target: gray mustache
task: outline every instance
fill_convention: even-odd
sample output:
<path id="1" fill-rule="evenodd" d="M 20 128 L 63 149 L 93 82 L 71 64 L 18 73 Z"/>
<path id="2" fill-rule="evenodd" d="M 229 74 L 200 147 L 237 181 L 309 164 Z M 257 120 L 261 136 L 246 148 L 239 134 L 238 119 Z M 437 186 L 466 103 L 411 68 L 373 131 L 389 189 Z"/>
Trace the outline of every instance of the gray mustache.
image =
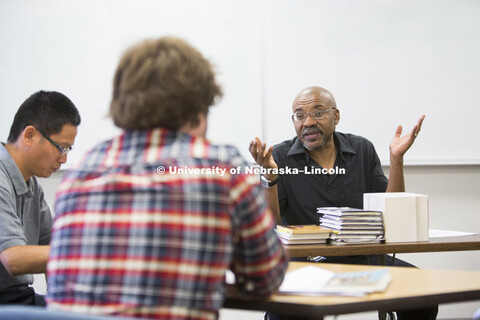
<path id="1" fill-rule="evenodd" d="M 308 127 L 310 128 L 306 128 L 302 130 L 302 136 L 305 136 L 306 134 L 319 133 L 323 134 L 323 132 L 319 129 L 316 127 Z"/>

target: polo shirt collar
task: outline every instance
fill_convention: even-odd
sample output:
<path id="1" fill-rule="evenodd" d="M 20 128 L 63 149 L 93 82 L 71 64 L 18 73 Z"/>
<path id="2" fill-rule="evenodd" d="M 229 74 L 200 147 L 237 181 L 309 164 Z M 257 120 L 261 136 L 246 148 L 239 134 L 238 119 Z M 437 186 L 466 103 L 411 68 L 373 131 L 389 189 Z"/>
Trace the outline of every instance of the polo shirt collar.
<path id="1" fill-rule="evenodd" d="M 343 160 L 345 160 L 345 159 L 344 155 L 348 153 L 352 154 L 356 154 L 356 152 L 352 147 L 348 140 L 347 140 L 343 134 L 340 134 L 336 132 L 334 132 L 334 137 L 335 143 L 339 151 L 339 153 Z"/>
<path id="2" fill-rule="evenodd" d="M 4 166 L 6 170 L 6 174 L 9 175 L 17 195 L 22 195 L 28 193 L 29 189 L 18 167 L 13 159 L 5 147 L 4 143 L 0 143 L 0 163 Z"/>
<path id="3" fill-rule="evenodd" d="M 346 138 L 341 134 L 335 131 L 334 134 L 334 141 L 337 147 L 342 158 L 344 159 L 344 154 L 347 153 L 356 154 L 355 150 L 352 147 Z M 292 156 L 298 154 L 307 154 L 307 151 L 302 143 L 298 138 L 299 137 L 295 137 L 293 145 L 290 148 L 287 153 L 287 156 Z"/>
<path id="4" fill-rule="evenodd" d="M 287 156 L 292 156 L 298 154 L 306 154 L 306 149 L 305 149 L 303 144 L 302 143 L 298 138 L 297 136 L 296 138 L 295 136 L 293 145 L 291 146 L 287 153 Z"/>

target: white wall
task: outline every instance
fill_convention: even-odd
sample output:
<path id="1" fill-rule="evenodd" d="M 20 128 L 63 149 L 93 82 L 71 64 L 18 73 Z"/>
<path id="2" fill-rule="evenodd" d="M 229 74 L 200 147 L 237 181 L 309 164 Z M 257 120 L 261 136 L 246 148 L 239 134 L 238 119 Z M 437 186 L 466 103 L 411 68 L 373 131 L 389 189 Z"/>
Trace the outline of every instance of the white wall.
<path id="1" fill-rule="evenodd" d="M 480 233 L 480 166 L 476 165 L 469 166 L 406 166 L 405 173 L 407 191 L 429 195 L 430 205 L 430 228 L 473 232 Z M 465 251 L 463 252 L 450 252 L 401 254 L 397 256 L 422 268 L 457 270 L 469 270 L 480 271 L 480 251 Z M 456 318 L 470 318 L 475 310 L 480 308 L 480 301 L 465 303 L 445 304 L 440 306 L 439 319 Z M 227 309 L 221 311 L 221 320 L 237 320 L 261 319 L 261 312 L 249 312 Z M 48 203 L 53 204 L 55 191 L 63 173 L 60 172 L 48 179 L 39 179 L 45 190 Z M 354 320 L 375 319 L 375 313 L 363 313 L 361 314 L 340 316 L 336 319 L 350 319 Z M 39 284 L 39 287 L 43 288 L 45 284 Z"/>
<path id="2" fill-rule="evenodd" d="M 162 0 L 0 0 L 0 69 L 2 73 L 0 80 L 0 141 L 6 140 L 15 111 L 27 97 L 38 90 L 54 90 L 66 94 L 79 109 L 82 121 L 74 146 L 77 152 L 71 154 L 69 161 L 73 162 L 95 143 L 117 134 L 118 130 L 107 117 L 111 97 L 113 74 L 122 54 L 128 47 L 145 39 L 172 36 L 180 37 L 198 49 L 212 63 L 225 97 L 209 112 L 213 120 L 209 125 L 210 138 L 217 142 L 236 144 L 245 155 L 249 140 L 261 133 L 262 120 L 261 115 L 263 82 L 262 73 L 261 19 L 262 9 L 261 2 L 254 0 L 210 0 L 206 1 L 178 0 L 174 1 Z M 238 132 L 247 132 L 252 134 L 239 136 Z"/>
<path id="3" fill-rule="evenodd" d="M 480 73 L 480 18 L 480 1 L 417 0 L 407 1 L 361 0 L 273 0 L 267 1 L 265 31 L 266 80 L 265 105 L 267 117 L 265 121 L 267 137 L 271 142 L 289 138 L 293 131 L 290 118 L 292 100 L 301 88 L 317 84 L 332 91 L 341 114 L 338 130 L 368 137 L 378 147 L 387 146 L 397 125 L 401 124 L 410 130 L 422 112 L 426 114 L 422 136 L 417 142 L 417 147 L 411 150 L 406 162 L 410 164 L 480 164 L 480 148 L 470 148 L 462 135 L 470 133 L 476 137 L 477 118 L 480 114 L 477 90 Z M 389 161 L 388 148 L 379 148 L 377 152 L 383 164 Z M 454 105 L 470 116 L 457 117 Z"/>
<path id="4" fill-rule="evenodd" d="M 290 138 L 293 134 L 291 123 L 291 104 L 295 95 L 306 86 L 319 85 L 331 90 L 341 112 L 339 130 L 369 137 L 376 146 L 387 146 L 397 125 L 402 123 L 409 130 L 423 113 L 427 114 L 422 135 L 406 162 L 412 164 L 480 164 L 480 148 L 472 148 L 464 136 L 477 136 L 477 120 L 480 116 L 478 86 L 480 71 L 480 2 L 476 0 L 389 0 L 135 0 L 0 0 L 0 109 L 0 139 L 5 139 L 14 113 L 22 101 L 35 91 L 42 89 L 62 91 L 77 105 L 88 130 L 80 130 L 74 147 L 79 151 L 84 151 L 97 141 L 107 139 L 117 131 L 106 117 L 110 98 L 113 73 L 120 56 L 126 47 L 143 39 L 171 35 L 183 38 L 199 49 L 216 67 L 218 78 L 225 92 L 224 99 L 212 110 L 209 137 L 212 141 L 233 143 L 246 156 L 248 141 L 258 135 L 272 143 Z M 388 162 L 388 148 L 377 150 L 382 161 Z M 79 158 L 82 152 L 76 152 L 70 158 Z"/>

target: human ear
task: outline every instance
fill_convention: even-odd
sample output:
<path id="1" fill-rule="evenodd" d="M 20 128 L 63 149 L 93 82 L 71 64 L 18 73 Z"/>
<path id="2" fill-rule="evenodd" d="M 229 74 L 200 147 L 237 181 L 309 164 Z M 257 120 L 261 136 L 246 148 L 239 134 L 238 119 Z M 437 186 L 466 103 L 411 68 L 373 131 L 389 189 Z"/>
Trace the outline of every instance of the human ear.
<path id="1" fill-rule="evenodd" d="M 340 118 L 340 112 L 339 110 L 335 108 L 333 111 L 333 115 L 335 123 L 335 125 L 338 125 Z"/>
<path id="2" fill-rule="evenodd" d="M 22 137 L 25 144 L 25 145 L 30 146 L 33 144 L 35 137 L 36 130 L 33 126 L 29 125 L 23 130 Z"/>

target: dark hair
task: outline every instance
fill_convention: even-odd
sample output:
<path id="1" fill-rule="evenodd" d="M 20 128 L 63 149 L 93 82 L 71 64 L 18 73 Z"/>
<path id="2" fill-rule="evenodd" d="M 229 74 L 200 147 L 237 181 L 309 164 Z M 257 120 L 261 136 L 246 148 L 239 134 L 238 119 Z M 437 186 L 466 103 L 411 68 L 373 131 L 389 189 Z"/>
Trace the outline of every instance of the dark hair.
<path id="1" fill-rule="evenodd" d="M 81 119 L 78 110 L 69 98 L 59 92 L 51 91 L 40 91 L 33 94 L 23 102 L 15 115 L 8 138 L 8 143 L 14 143 L 18 138 L 21 133 L 27 126 L 31 125 L 47 136 L 61 132 L 64 125 L 69 124 L 76 126 L 80 125 Z"/>
<path id="2" fill-rule="evenodd" d="M 213 68 L 209 61 L 203 57 L 200 52 L 181 39 L 170 37 L 165 37 L 158 39 L 145 41 L 132 47 L 123 54 L 115 73 L 113 88 L 113 95 L 110 107 L 110 114 L 116 126 L 130 130 L 143 130 L 161 127 L 176 130 L 189 123 L 197 125 L 199 113 L 207 114 L 209 108 L 222 94 L 220 86 L 216 83 Z"/>

